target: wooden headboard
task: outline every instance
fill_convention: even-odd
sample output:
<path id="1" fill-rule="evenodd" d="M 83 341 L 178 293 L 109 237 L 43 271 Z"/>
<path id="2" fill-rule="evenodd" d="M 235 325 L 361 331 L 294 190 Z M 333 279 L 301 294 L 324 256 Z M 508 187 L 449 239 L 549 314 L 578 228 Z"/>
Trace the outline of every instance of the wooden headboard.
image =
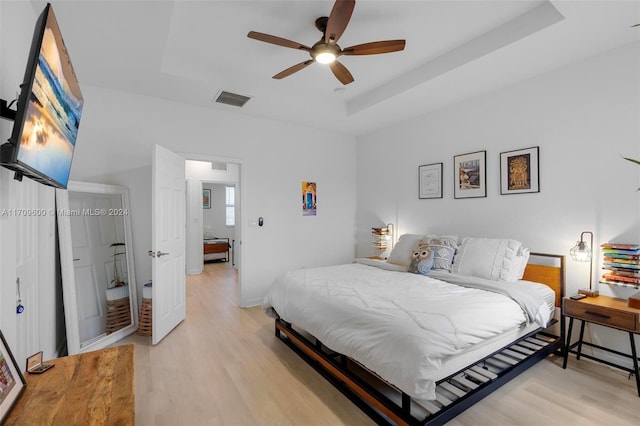
<path id="1" fill-rule="evenodd" d="M 523 280 L 531 281 L 544 284 L 550 287 L 556 294 L 555 306 L 560 308 L 562 299 L 564 297 L 565 281 L 565 256 L 552 254 L 536 253 L 532 252 L 529 262 L 525 269 Z M 535 258 L 544 258 L 546 262 L 537 263 Z M 555 265 L 547 265 L 552 262 Z"/>

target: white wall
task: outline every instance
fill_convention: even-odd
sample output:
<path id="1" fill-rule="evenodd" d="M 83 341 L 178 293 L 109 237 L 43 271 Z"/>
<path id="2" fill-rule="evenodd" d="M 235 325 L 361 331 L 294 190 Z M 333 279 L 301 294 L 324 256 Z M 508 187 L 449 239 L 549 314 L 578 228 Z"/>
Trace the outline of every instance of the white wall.
<path id="1" fill-rule="evenodd" d="M 240 225 L 247 228 L 242 231 L 243 263 L 241 304 L 249 305 L 259 304 L 264 293 L 276 275 L 289 268 L 345 262 L 353 259 L 355 243 L 355 139 L 349 136 L 255 118 L 243 113 L 235 114 L 220 110 L 212 110 L 90 86 L 83 86 L 86 103 L 72 170 L 72 179 L 94 181 L 96 176 L 113 175 L 150 164 L 152 146 L 157 143 L 179 152 L 236 158 L 242 161 L 244 188 L 241 202 L 245 204 L 246 219 Z M 317 182 L 320 195 L 319 214 L 315 217 L 302 217 L 300 202 L 300 184 L 307 180 Z M 137 211 L 132 204 L 132 215 L 142 215 L 146 221 L 133 230 L 135 249 L 145 256 L 150 242 L 141 235 L 148 235 L 150 213 L 148 205 Z M 262 227 L 248 227 L 247 220 L 263 216 L 266 224 Z M 130 182 L 141 186 L 146 182 Z"/>
<path id="2" fill-rule="evenodd" d="M 186 237 L 186 270 L 187 274 L 198 274 L 203 271 L 202 226 L 203 221 L 202 194 L 202 184 L 200 180 L 187 179 L 186 188 L 186 203 L 187 207 L 186 218 L 187 222 L 186 226 L 187 230 Z"/>
<path id="3" fill-rule="evenodd" d="M 621 155 L 640 158 L 640 51 L 638 43 L 620 48 L 495 92 L 430 113 L 358 139 L 357 179 L 358 199 L 357 215 L 359 255 L 372 254 L 370 228 L 389 222 L 396 224 L 398 233 L 457 233 L 461 236 L 507 237 L 521 240 L 534 251 L 567 255 L 584 230 L 595 232 L 595 246 L 607 241 L 640 243 L 640 195 L 636 190 L 640 185 L 640 168 L 622 159 Z M 499 153 L 533 146 L 540 146 L 540 193 L 500 196 L 499 177 Z M 487 198 L 453 199 L 453 155 L 487 150 Z M 418 165 L 444 162 L 444 199 L 418 199 Z M 567 293 L 572 294 L 582 287 L 588 287 L 588 265 L 567 259 Z M 593 339 L 603 342 L 614 340 L 621 350 L 629 352 L 627 336 L 593 326 Z M 600 285 L 601 293 L 626 297 L 634 291 Z M 594 265 L 594 281 L 600 275 L 599 265 Z M 597 260 L 601 256 L 596 246 Z"/>

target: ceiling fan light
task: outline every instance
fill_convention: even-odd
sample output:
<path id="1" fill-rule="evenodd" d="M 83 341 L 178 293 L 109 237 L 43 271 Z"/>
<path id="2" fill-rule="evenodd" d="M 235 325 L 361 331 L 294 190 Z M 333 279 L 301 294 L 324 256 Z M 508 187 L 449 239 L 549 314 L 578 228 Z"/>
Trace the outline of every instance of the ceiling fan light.
<path id="1" fill-rule="evenodd" d="M 316 61 L 323 64 L 328 64 L 334 61 L 336 58 L 335 54 L 334 54 L 330 52 L 323 52 L 318 54 L 315 58 Z"/>

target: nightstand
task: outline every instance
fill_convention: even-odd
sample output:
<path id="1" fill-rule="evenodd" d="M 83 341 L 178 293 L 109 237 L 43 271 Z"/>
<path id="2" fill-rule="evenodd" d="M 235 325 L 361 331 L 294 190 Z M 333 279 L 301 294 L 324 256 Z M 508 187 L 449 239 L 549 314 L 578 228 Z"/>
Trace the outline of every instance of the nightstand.
<path id="1" fill-rule="evenodd" d="M 638 394 L 640 397 L 640 381 L 637 354 L 634 339 L 634 334 L 640 334 L 640 309 L 628 308 L 626 300 L 603 296 L 575 300 L 568 298 L 563 298 L 563 315 L 570 318 L 563 363 L 563 368 L 566 368 L 569 353 L 576 353 L 578 361 L 581 356 L 630 372 L 635 375 Z M 588 342 L 583 342 L 585 322 L 597 324 L 627 332 L 629 336 L 631 348 L 631 355 L 623 353 Z M 633 359 L 633 369 L 590 355 L 581 353 L 583 345 L 591 346 L 604 351 Z M 571 345 L 571 337 L 574 318 L 581 321 L 579 340 Z"/>

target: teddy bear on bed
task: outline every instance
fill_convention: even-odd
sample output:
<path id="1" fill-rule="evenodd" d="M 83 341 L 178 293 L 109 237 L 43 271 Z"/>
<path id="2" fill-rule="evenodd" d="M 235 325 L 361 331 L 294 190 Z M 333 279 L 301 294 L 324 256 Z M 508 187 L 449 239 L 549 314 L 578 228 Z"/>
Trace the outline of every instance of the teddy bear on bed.
<path id="1" fill-rule="evenodd" d="M 414 250 L 411 256 L 410 261 L 409 267 L 408 271 L 413 273 L 422 274 L 426 274 L 430 271 L 434 264 L 434 253 L 427 247 L 419 247 Z"/>

